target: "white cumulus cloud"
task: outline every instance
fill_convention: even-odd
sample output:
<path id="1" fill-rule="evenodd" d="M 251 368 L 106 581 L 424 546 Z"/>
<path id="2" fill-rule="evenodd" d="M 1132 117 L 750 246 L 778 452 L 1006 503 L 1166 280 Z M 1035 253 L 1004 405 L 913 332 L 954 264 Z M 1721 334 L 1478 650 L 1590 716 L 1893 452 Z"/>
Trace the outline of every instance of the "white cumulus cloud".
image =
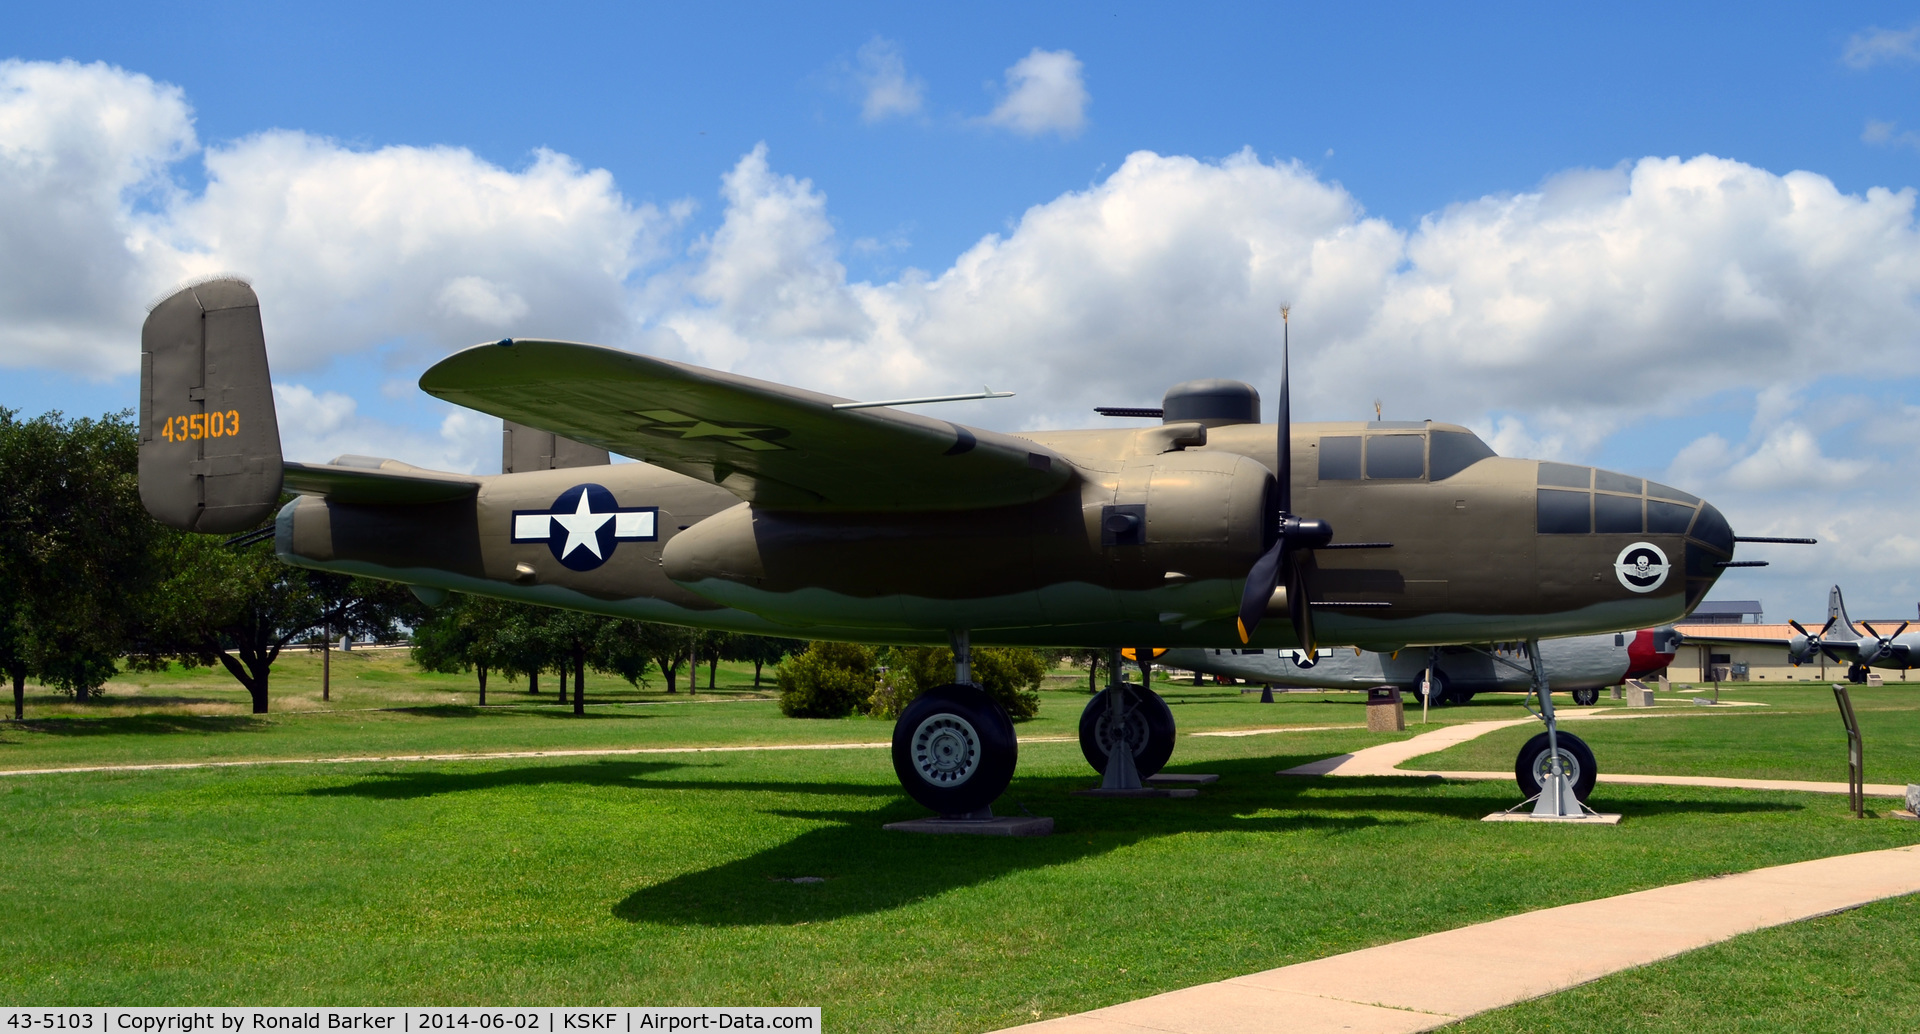
<path id="1" fill-rule="evenodd" d="M 901 49 L 897 43 L 880 37 L 876 37 L 860 48 L 855 57 L 854 76 L 862 92 L 861 114 L 864 121 L 871 123 L 889 118 L 916 115 L 922 110 L 925 82 L 919 78 L 908 74 Z"/>
<path id="2" fill-rule="evenodd" d="M 1881 63 L 1920 60 L 1920 25 L 1901 30 L 1894 30 L 1875 27 L 1851 36 L 1843 52 L 1842 61 L 1855 69 L 1865 69 Z"/>
<path id="3" fill-rule="evenodd" d="M 1047 51 L 1037 47 L 1005 71 L 1005 95 L 984 121 L 1027 136 L 1054 133 L 1064 136 L 1074 136 L 1084 128 L 1090 96 L 1084 83 L 1082 62 L 1069 50 Z"/>

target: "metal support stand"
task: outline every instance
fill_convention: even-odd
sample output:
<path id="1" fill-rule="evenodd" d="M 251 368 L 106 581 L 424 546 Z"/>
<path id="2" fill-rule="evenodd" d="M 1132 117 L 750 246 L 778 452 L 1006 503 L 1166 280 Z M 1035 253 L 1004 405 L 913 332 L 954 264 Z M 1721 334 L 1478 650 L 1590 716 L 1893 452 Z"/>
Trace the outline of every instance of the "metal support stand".
<path id="1" fill-rule="evenodd" d="M 1109 697 L 1109 717 L 1113 748 L 1108 751 L 1108 763 L 1103 774 L 1101 790 L 1139 790 L 1144 788 L 1137 771 L 1127 735 L 1126 681 L 1120 648 L 1116 647 L 1109 651 L 1109 669 L 1112 675 Z"/>
<path id="2" fill-rule="evenodd" d="M 1848 736 L 1848 806 L 1855 818 L 1864 818 L 1864 789 L 1863 744 L 1848 689 L 1843 684 L 1833 684 L 1832 686 Z"/>
<path id="3" fill-rule="evenodd" d="M 1549 736 L 1549 773 L 1532 814 L 1537 818 L 1576 818 L 1585 813 L 1564 770 L 1564 764 L 1558 750 L 1557 727 L 1550 688 L 1539 653 L 1538 639 L 1528 639 L 1527 646 L 1534 691 L 1540 704 L 1542 717 Z"/>

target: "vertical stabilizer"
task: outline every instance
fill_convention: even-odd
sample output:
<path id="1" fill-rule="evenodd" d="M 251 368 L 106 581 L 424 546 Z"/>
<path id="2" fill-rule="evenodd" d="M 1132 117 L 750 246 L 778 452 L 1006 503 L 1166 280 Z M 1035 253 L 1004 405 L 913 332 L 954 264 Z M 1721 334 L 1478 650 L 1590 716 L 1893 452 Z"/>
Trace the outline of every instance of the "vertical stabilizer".
<path id="1" fill-rule="evenodd" d="M 141 347 L 139 485 L 143 504 L 157 520 L 181 530 L 227 534 L 254 526 L 274 510 L 282 488 L 282 455 L 257 297 L 250 286 L 237 278 L 219 278 L 185 287 L 153 306 L 143 327 Z"/>
<path id="2" fill-rule="evenodd" d="M 503 448 L 502 473 L 607 465 L 611 462 L 608 450 L 587 445 L 549 432 L 511 421 L 503 421 Z"/>
<path id="3" fill-rule="evenodd" d="M 1829 619 L 1834 622 L 1835 627 L 1843 629 L 1850 635 L 1858 636 L 1860 632 L 1854 626 L 1847 614 L 1841 590 L 1837 584 L 1830 588 L 1829 601 Z"/>

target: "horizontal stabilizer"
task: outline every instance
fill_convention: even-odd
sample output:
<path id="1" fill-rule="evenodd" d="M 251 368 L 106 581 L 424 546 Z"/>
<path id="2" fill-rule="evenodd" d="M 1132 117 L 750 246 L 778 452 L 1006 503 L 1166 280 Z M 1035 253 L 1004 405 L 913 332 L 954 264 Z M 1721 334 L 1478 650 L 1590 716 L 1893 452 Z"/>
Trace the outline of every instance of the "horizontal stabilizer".
<path id="1" fill-rule="evenodd" d="M 284 482 L 286 489 L 300 494 L 322 496 L 331 502 L 347 504 L 398 505 L 446 502 L 474 497 L 481 483 L 477 477 L 427 470 L 397 461 L 355 456 L 343 456 L 328 464 L 284 463 Z"/>

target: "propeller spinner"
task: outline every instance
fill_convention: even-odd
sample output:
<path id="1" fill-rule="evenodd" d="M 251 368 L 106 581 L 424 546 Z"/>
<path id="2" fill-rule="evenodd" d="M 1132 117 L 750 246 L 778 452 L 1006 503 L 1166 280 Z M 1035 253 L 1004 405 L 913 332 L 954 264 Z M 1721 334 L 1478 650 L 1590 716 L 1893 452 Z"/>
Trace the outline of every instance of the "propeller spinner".
<path id="1" fill-rule="evenodd" d="M 1789 625 L 1799 633 L 1797 640 L 1789 643 L 1789 661 L 1796 666 L 1811 658 L 1817 653 L 1823 654 L 1837 663 L 1839 659 L 1826 647 L 1824 638 L 1836 622 L 1837 617 L 1830 617 L 1819 633 L 1811 633 L 1796 620 L 1789 620 Z"/>
<path id="2" fill-rule="evenodd" d="M 1257 560 L 1249 572 L 1238 613 L 1237 630 L 1243 644 L 1248 642 L 1264 616 L 1276 589 L 1284 585 L 1287 612 L 1299 645 L 1310 657 L 1314 646 L 1310 605 L 1309 566 L 1301 562 L 1305 554 L 1332 541 L 1333 529 L 1325 520 L 1299 517 L 1291 512 L 1291 441 L 1289 375 L 1289 307 L 1281 307 L 1283 323 L 1282 377 L 1278 399 L 1277 489 L 1273 497 L 1272 526 L 1276 532 L 1274 544 Z"/>
<path id="3" fill-rule="evenodd" d="M 1862 642 L 1860 652 L 1859 663 L 1868 666 L 1887 658 L 1903 666 L 1906 659 L 1907 647 L 1895 645 L 1894 640 L 1906 631 L 1911 623 L 1905 621 L 1890 635 L 1882 635 L 1870 623 L 1862 621 L 1862 625 L 1874 639 L 1870 642 Z"/>

